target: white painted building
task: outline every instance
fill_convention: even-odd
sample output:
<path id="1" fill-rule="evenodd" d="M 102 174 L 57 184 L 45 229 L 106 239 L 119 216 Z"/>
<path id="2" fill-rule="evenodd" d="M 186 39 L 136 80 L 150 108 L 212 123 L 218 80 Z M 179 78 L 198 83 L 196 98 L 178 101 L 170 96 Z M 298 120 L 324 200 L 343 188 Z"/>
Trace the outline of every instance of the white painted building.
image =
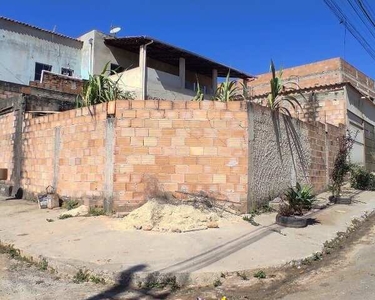
<path id="1" fill-rule="evenodd" d="M 29 81 L 40 80 L 42 70 L 48 70 L 58 74 L 65 73 L 69 73 L 77 77 L 81 78 L 81 50 L 83 43 L 79 40 L 67 37 L 63 35 L 40 29 L 30 25 L 0 17 L 0 80 L 10 82 L 21 84 L 28 85 Z"/>
<path id="2" fill-rule="evenodd" d="M 115 38 L 95 30 L 87 33 L 76 39 L 6 18 L 0 16 L 0 80 L 28 85 L 30 81 L 42 80 L 42 71 L 47 70 L 57 74 L 69 75 L 77 78 L 88 79 L 89 75 L 101 73 L 104 67 L 108 62 L 109 71 L 113 73 L 112 78 L 119 81 L 120 86 L 125 90 L 133 92 L 138 99 L 190 100 L 195 96 L 198 82 L 206 98 L 211 98 L 217 87 L 218 77 L 225 77 L 230 69 L 232 78 L 251 78 L 252 76 L 196 54 L 146 36 Z"/>

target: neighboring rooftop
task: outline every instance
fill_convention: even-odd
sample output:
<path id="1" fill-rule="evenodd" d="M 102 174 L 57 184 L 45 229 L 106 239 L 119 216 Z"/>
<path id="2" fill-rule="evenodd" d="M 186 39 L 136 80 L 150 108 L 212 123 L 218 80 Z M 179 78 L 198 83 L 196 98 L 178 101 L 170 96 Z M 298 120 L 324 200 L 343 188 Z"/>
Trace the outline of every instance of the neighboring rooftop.
<path id="1" fill-rule="evenodd" d="M 358 90 L 358 91 L 371 97 L 375 97 L 375 83 L 373 79 L 363 73 L 341 58 L 334 58 L 326 60 L 284 69 L 283 70 L 282 80 L 296 83 L 303 90 L 320 88 L 349 83 Z M 257 78 L 249 83 L 252 88 L 254 96 L 258 96 L 263 95 L 269 92 L 269 82 L 271 78 L 271 73 L 266 73 L 257 76 Z M 275 67 L 279 70 L 279 65 Z"/>
<path id="2" fill-rule="evenodd" d="M 9 31 L 22 33 L 27 34 L 32 36 L 35 35 L 35 31 L 41 32 L 38 38 L 47 40 L 53 42 L 59 42 L 54 40 L 54 37 L 59 38 L 63 40 L 70 40 L 70 45 L 81 49 L 83 42 L 75 38 L 70 37 L 53 31 L 43 29 L 26 23 L 15 20 L 2 16 L 0 16 L 0 28 L 3 28 Z"/>
<path id="3" fill-rule="evenodd" d="M 135 53 L 139 53 L 139 47 L 142 45 L 153 42 L 147 48 L 147 56 L 154 59 L 176 66 L 179 66 L 179 58 L 181 57 L 186 59 L 186 70 L 193 70 L 203 75 L 212 76 L 212 70 L 216 68 L 219 77 L 226 77 L 229 69 L 231 77 L 246 79 L 255 77 L 254 76 L 241 71 L 219 63 L 197 54 L 166 43 L 151 37 L 143 36 L 135 36 L 133 37 L 111 38 L 107 38 L 104 42 L 108 45 L 120 48 Z"/>

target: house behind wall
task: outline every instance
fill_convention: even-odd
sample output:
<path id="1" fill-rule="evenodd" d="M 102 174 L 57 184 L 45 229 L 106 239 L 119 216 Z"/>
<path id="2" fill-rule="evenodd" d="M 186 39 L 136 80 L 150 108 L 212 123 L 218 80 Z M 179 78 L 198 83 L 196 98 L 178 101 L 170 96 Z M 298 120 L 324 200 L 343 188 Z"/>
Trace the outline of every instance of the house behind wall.
<path id="1" fill-rule="evenodd" d="M 295 117 L 308 122 L 318 121 L 324 123 L 336 125 L 343 124 L 350 130 L 355 138 L 355 143 L 351 155 L 351 161 L 364 166 L 371 171 L 375 171 L 375 105 L 373 101 L 375 96 L 375 81 L 361 72 L 344 60 L 340 58 L 332 59 L 286 69 L 283 70 L 283 81 L 298 84 L 299 89 L 298 93 L 292 92 L 286 92 L 286 94 L 292 94 L 299 100 L 304 110 L 297 109 L 297 113 L 292 110 Z M 258 75 L 257 79 L 248 83 L 253 97 L 255 101 L 264 104 L 266 96 L 269 91 L 269 87 L 270 73 Z"/>
<path id="2" fill-rule="evenodd" d="M 62 68 L 73 70 L 75 77 L 81 77 L 81 52 L 82 42 L 75 39 L 71 38 L 45 30 L 42 30 L 33 26 L 2 17 L 0 17 L 0 57 L 1 61 L 0 74 L 0 80 L 10 82 L 26 85 L 35 79 L 35 73 L 36 63 L 52 66 L 50 71 L 61 75 Z"/>
<path id="3" fill-rule="evenodd" d="M 30 81 L 43 81 L 43 71 L 64 75 L 80 79 L 88 79 L 89 75 L 100 74 L 107 63 L 110 75 L 116 70 L 122 75 L 119 84 L 120 88 L 134 93 L 134 98 L 143 99 L 191 100 L 197 94 L 197 80 L 204 93 L 206 98 L 211 99 L 217 89 L 217 77 L 226 76 L 230 68 L 199 55 L 154 39 L 144 36 L 118 38 L 93 30 L 77 38 L 73 38 L 48 30 L 0 16 L 0 81 L 24 85 L 28 85 Z M 231 68 L 232 77 L 249 78 L 252 76 Z M 112 79 L 117 80 L 119 76 L 113 76 Z"/>

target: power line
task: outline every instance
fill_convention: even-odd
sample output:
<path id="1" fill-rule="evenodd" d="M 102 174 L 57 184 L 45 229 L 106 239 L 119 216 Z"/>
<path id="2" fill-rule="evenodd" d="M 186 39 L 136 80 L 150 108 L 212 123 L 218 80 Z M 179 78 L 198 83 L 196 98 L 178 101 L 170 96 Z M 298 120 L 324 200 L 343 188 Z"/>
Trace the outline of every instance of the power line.
<path id="1" fill-rule="evenodd" d="M 353 24 L 351 21 L 343 11 L 337 4 L 334 0 L 324 0 L 324 1 L 338 19 L 339 19 L 340 23 L 343 23 L 344 25 L 349 31 L 353 36 L 362 46 L 375 61 L 375 50 L 371 45 L 363 36 Z"/>
<path id="2" fill-rule="evenodd" d="M 366 16 L 367 12 L 360 7 L 355 6 L 357 5 L 352 1 L 354 0 L 347 0 L 350 5 L 357 15 L 362 22 L 367 28 L 368 30 L 375 39 L 375 30 L 374 32 L 375 26 L 374 28 L 375 24 L 371 24 L 372 21 L 371 20 L 369 15 Z M 355 1 L 358 5 L 359 6 L 358 1 L 360 0 L 355 0 Z"/>
<path id="3" fill-rule="evenodd" d="M 370 23 L 375 27 L 375 20 L 373 16 L 371 16 L 375 14 L 374 13 L 371 8 L 367 3 L 366 6 L 362 0 L 356 0 L 357 3 L 361 10 L 364 14 Z M 366 7 L 367 5 L 367 9 Z M 369 11 L 370 9 L 370 13 Z"/>

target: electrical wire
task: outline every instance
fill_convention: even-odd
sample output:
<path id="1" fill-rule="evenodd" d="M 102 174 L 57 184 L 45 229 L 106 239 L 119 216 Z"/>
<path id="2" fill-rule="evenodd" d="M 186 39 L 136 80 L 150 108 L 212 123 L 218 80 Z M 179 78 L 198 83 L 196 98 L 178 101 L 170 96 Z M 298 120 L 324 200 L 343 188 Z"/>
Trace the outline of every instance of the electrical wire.
<path id="1" fill-rule="evenodd" d="M 362 46 L 373 59 L 375 60 L 375 50 L 372 46 L 359 31 L 353 23 L 347 16 L 337 3 L 333 0 L 324 0 L 325 3 L 339 20 L 347 29 L 353 36 Z"/>

